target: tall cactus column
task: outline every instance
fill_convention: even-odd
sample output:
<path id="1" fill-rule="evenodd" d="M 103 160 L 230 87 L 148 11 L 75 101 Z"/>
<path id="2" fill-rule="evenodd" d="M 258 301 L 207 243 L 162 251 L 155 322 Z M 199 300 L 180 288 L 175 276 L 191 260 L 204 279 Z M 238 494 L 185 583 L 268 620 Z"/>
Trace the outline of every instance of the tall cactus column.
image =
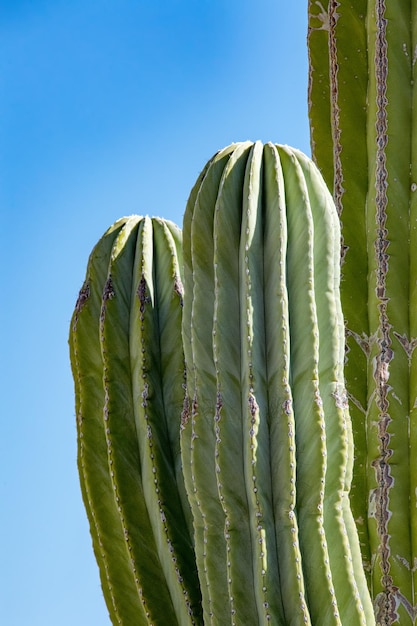
<path id="1" fill-rule="evenodd" d="M 277 145 L 245 142 L 223 149 L 206 165 L 190 196 L 184 219 L 184 273 L 185 287 L 183 333 L 187 372 L 187 401 L 184 408 L 181 441 L 185 482 L 194 517 L 196 554 L 203 600 L 204 623 L 217 625 L 278 624 L 372 625 L 373 614 L 360 557 L 359 543 L 348 499 L 353 459 L 351 429 L 343 381 L 344 330 L 339 298 L 339 225 L 332 199 L 314 165 L 298 151 Z"/>
<path id="2" fill-rule="evenodd" d="M 415 624 L 417 620 L 416 573 L 417 565 L 417 352 L 417 269 L 416 140 L 414 119 L 416 108 L 415 70 L 417 57 L 417 3 L 391 0 L 331 0 L 326 7 L 316 0 L 309 1 L 310 114 L 313 155 L 334 195 L 341 221 L 343 245 L 341 295 L 347 335 L 346 377 L 353 423 L 356 454 L 352 492 L 352 504 L 361 540 L 363 557 L 374 601 L 377 624 Z"/>
<path id="3" fill-rule="evenodd" d="M 71 362 L 75 385 L 78 441 L 78 466 L 84 502 L 88 515 L 95 554 L 99 566 L 103 591 L 112 622 L 126 626 L 151 624 L 192 625 L 202 624 L 200 593 L 193 546 L 191 512 L 185 492 L 180 455 L 180 422 L 183 403 L 185 378 L 181 334 L 182 304 L 182 274 L 181 231 L 172 223 L 165 220 L 133 216 L 117 221 L 102 237 L 91 254 L 84 283 L 72 318 L 70 336 Z"/>

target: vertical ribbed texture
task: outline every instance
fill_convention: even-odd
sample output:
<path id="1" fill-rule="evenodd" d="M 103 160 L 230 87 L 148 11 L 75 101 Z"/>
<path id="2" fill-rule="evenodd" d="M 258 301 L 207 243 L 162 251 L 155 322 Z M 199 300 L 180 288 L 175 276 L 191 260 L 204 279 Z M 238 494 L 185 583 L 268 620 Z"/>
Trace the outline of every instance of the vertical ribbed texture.
<path id="1" fill-rule="evenodd" d="M 183 334 L 187 371 L 187 399 L 183 416 L 181 445 L 186 486 L 194 515 L 196 551 L 203 601 L 204 623 L 220 625 L 275 624 L 373 624 L 372 609 L 360 560 L 359 543 L 348 500 L 353 459 L 351 427 L 343 381 L 344 332 L 339 296 L 339 223 L 333 201 L 315 166 L 301 153 L 284 146 L 248 142 L 235 144 L 216 154 L 204 170 L 191 193 L 184 219 L 184 264 L 185 290 Z"/>
<path id="2" fill-rule="evenodd" d="M 417 57 L 417 4 L 413 1 L 376 0 L 330 1 L 326 10 L 320 3 L 311 0 L 309 4 L 310 112 L 313 155 L 333 193 L 342 224 L 342 270 L 341 293 L 347 332 L 346 381 L 354 430 L 355 460 L 352 494 L 352 506 L 360 535 L 363 557 L 374 602 L 377 624 L 408 624 L 417 623 L 417 600 L 415 592 L 417 529 L 416 491 L 417 487 L 416 436 L 417 377 L 415 348 L 417 344 L 416 271 L 416 202 L 417 178 L 413 116 L 415 109 L 415 68 Z"/>
<path id="3" fill-rule="evenodd" d="M 185 375 L 181 336 L 183 294 L 182 289 L 181 231 L 172 223 L 162 219 L 132 216 L 118 221 L 105 234 L 93 250 L 71 323 L 70 338 L 71 361 L 75 384 L 78 443 L 78 461 L 80 480 L 105 597 L 112 622 L 127 626 L 152 624 L 202 624 L 200 594 L 193 547 L 191 512 L 186 495 L 181 467 L 180 444 L 180 424 L 184 393 Z"/>

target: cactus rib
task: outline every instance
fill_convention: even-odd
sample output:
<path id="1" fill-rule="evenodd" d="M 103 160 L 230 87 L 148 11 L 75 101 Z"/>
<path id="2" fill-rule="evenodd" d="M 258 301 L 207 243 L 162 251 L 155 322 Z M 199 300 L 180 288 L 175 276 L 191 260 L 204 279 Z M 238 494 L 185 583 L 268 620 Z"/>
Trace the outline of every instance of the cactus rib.
<path id="1" fill-rule="evenodd" d="M 217 160 L 204 170 L 190 196 L 195 211 L 184 214 L 183 237 L 192 238 L 193 246 L 183 248 L 184 268 L 184 284 L 189 286 L 184 298 L 183 332 L 184 352 L 186 358 L 189 416 L 183 423 L 181 442 L 185 482 L 194 517 L 196 557 L 200 580 L 203 602 L 204 622 L 210 624 L 225 624 L 230 614 L 226 565 L 222 556 L 225 550 L 225 537 L 217 530 L 224 527 L 224 513 L 218 498 L 214 457 L 210 454 L 216 440 L 211 418 L 216 412 L 216 392 L 215 371 L 211 346 L 201 341 L 205 339 L 206 330 L 213 327 L 214 303 L 212 284 L 214 279 L 212 262 L 213 242 L 207 235 L 213 218 L 212 211 L 216 197 L 217 188 L 228 154 L 227 150 L 225 154 L 219 153 Z M 207 268 L 206 274 L 196 274 L 192 266 L 197 262 Z M 198 186 L 201 180 L 213 181 L 212 185 Z M 208 389 L 207 393 L 196 393 L 203 386 Z M 190 299 L 189 293 L 196 294 Z M 196 289 L 190 289 L 195 283 Z"/>
<path id="2" fill-rule="evenodd" d="M 71 322 L 70 342 L 71 362 L 74 376 L 78 441 L 78 466 L 82 493 L 89 521 L 95 556 L 99 565 L 102 588 L 112 623 L 117 624 L 127 623 L 134 616 L 139 624 L 147 624 L 142 604 L 137 596 L 136 588 L 127 568 L 127 556 L 124 539 L 120 530 L 120 522 L 108 470 L 107 449 L 102 418 L 102 412 L 104 405 L 104 390 L 102 384 L 96 384 L 103 378 L 103 368 L 98 328 L 98 323 L 101 307 L 102 289 L 107 277 L 107 267 L 102 264 L 101 259 L 110 255 L 114 241 L 124 224 L 120 221 L 107 231 L 90 255 L 85 282 L 80 292 Z"/>

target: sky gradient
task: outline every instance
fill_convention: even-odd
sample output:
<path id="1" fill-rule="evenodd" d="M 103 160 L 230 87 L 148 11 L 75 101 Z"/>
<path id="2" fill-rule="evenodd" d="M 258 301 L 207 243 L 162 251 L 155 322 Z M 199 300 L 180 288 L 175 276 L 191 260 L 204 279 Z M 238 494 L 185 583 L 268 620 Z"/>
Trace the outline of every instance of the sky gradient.
<path id="1" fill-rule="evenodd" d="M 0 0 L 0 183 L 2 294 L 0 309 L 0 381 L 2 397 L 0 452 L 0 494 L 2 505 L 0 551 L 0 613 L 6 626 L 109 626 L 78 483 L 74 401 L 67 342 L 70 319 L 92 247 L 116 218 L 133 213 L 163 216 L 180 225 L 188 194 L 201 169 L 214 152 L 234 141 L 250 139 L 286 143 L 310 153 L 307 106 L 307 3 L 276 0 L 71 0 Z"/>

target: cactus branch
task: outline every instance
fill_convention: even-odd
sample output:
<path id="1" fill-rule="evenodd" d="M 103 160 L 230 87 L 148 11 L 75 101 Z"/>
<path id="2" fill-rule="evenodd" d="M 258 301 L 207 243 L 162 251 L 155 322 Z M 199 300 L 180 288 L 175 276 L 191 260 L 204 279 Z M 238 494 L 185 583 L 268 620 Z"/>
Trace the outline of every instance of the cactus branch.
<path id="1" fill-rule="evenodd" d="M 341 220 L 343 243 L 341 292 L 347 334 L 346 380 L 354 429 L 355 457 L 352 501 L 378 624 L 416 624 L 417 600 L 415 595 L 416 523 L 416 478 L 414 413 L 416 401 L 414 350 L 416 344 L 415 285 L 415 145 L 414 130 L 416 23 L 415 2 L 398 3 L 390 0 L 328 2 L 326 29 L 320 30 L 321 12 L 317 2 L 309 2 L 310 102 L 311 133 L 314 156 L 333 192 Z M 326 144 L 322 138 L 333 138 Z"/>
<path id="2" fill-rule="evenodd" d="M 192 538 L 192 519 L 182 478 L 179 433 L 184 391 L 184 357 L 181 347 L 182 304 L 181 233 L 172 223 L 154 218 L 134 217 L 119 220 L 99 241 L 90 258 L 86 281 L 81 291 L 72 321 L 70 335 L 71 357 L 76 391 L 79 469 L 83 493 L 106 600 L 113 624 L 201 624 L 201 605 Z"/>
<path id="3" fill-rule="evenodd" d="M 197 563 L 201 573 L 203 604 L 208 623 L 288 623 L 373 624 L 372 610 L 360 561 L 359 544 L 348 500 L 352 461 L 352 437 L 345 397 L 342 369 L 344 338 L 339 295 L 339 225 L 332 199 L 314 165 L 302 154 L 287 147 L 247 143 L 235 144 L 216 154 L 206 167 L 191 194 L 184 218 L 185 303 L 183 335 L 187 366 L 188 408 L 192 408 L 183 424 L 182 447 L 186 485 L 196 521 L 196 544 L 202 543 Z"/>

